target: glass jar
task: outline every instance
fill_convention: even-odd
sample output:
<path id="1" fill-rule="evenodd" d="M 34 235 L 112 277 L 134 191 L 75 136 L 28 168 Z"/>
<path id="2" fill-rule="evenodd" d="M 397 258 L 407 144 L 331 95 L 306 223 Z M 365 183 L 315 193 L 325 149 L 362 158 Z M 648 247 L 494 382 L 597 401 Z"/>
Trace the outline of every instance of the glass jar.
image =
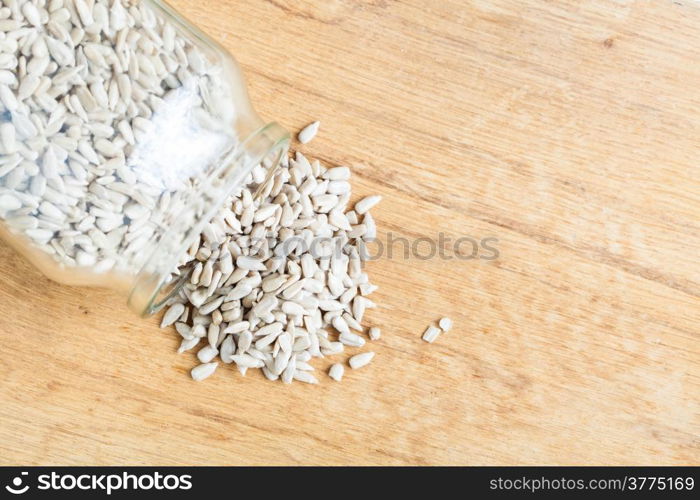
<path id="1" fill-rule="evenodd" d="M 188 276 L 177 270 L 189 248 L 198 238 L 204 226 L 235 191 L 255 179 L 261 185 L 261 172 L 273 170 L 289 145 L 289 134 L 276 123 L 265 123 L 251 107 L 240 68 L 230 54 L 160 0 L 4 0 L 0 9 L 0 235 L 48 277 L 64 284 L 109 287 L 127 294 L 130 308 L 145 316 L 158 310 Z"/>

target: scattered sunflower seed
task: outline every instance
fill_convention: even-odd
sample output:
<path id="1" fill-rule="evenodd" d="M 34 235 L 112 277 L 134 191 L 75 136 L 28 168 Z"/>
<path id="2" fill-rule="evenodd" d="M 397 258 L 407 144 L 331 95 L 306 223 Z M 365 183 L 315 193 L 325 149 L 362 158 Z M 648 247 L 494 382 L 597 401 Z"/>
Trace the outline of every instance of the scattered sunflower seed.
<path id="1" fill-rule="evenodd" d="M 422 338 L 425 341 L 429 343 L 433 343 L 438 337 L 442 331 L 438 328 L 433 326 L 429 326 L 425 331 Z"/>
<path id="2" fill-rule="evenodd" d="M 349 360 L 349 364 L 352 369 L 358 369 L 363 367 L 369 364 L 375 356 L 375 352 L 365 352 L 351 357 Z"/>
<path id="3" fill-rule="evenodd" d="M 218 365 L 218 362 L 211 362 L 207 363 L 201 364 L 191 370 L 191 374 L 192 378 L 196 381 L 200 381 L 205 379 L 212 375 L 215 371 Z"/>
<path id="4" fill-rule="evenodd" d="M 439 326 L 443 332 L 449 332 L 453 325 L 453 323 L 451 319 L 447 317 L 444 317 L 439 320 Z"/>
<path id="5" fill-rule="evenodd" d="M 342 378 L 344 373 L 344 368 L 342 364 L 336 363 L 331 366 L 329 370 L 329 377 L 334 380 L 339 382 Z"/>
<path id="6" fill-rule="evenodd" d="M 366 197 L 360 201 L 355 205 L 355 213 L 362 215 L 366 213 L 381 201 L 382 197 L 378 195 L 375 195 Z"/>
<path id="7" fill-rule="evenodd" d="M 303 144 L 307 144 L 315 137 L 318 132 L 320 125 L 320 121 L 314 121 L 299 132 L 298 137 L 299 142 Z"/>

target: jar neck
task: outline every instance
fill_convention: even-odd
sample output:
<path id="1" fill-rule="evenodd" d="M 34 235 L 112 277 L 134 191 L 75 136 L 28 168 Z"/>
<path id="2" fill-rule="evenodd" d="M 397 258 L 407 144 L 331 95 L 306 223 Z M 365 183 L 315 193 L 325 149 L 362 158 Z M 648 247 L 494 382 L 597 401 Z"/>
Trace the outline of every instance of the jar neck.
<path id="1" fill-rule="evenodd" d="M 277 123 L 273 122 L 261 127 L 242 142 L 233 146 L 203 172 L 197 179 L 193 179 L 192 186 L 170 208 L 164 221 L 165 228 L 136 277 L 128 299 L 129 307 L 142 316 L 151 315 L 163 307 L 169 299 L 176 295 L 189 278 L 190 269 L 173 279 L 172 274 L 190 247 L 199 237 L 203 230 L 237 188 L 241 187 L 254 167 L 264 161 L 272 164 L 271 171 L 276 169 L 282 156 L 288 149 L 290 137 L 287 131 Z"/>

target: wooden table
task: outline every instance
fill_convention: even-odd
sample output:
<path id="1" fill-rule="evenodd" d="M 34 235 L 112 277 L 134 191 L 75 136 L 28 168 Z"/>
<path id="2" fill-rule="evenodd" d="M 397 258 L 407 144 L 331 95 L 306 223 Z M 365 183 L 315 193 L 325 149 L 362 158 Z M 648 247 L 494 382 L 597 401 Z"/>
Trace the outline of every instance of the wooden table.
<path id="1" fill-rule="evenodd" d="M 467 260 L 472 247 L 442 242 L 445 258 L 403 258 L 400 243 L 393 254 L 368 265 L 373 280 L 382 287 L 368 321 L 383 328 L 374 363 L 335 384 L 322 374 L 321 386 L 271 384 L 256 374 L 243 378 L 230 366 L 198 385 L 187 376 L 195 355 L 176 356 L 177 335 L 131 315 L 120 296 L 107 291 L 69 288 L 47 281 L 7 247 L 0 244 L 0 342 L 0 460 L 1 464 L 695 464 L 700 461 L 700 329 L 700 65 L 700 6 L 690 1 L 563 2 L 370 0 L 293 1 L 289 0 L 175 0 L 173 4 L 231 50 L 246 70 L 252 98 L 261 114 L 295 130 L 314 119 L 323 121 L 319 137 L 302 151 L 327 163 L 353 166 L 355 194 L 380 193 L 386 200 L 374 211 L 382 238 L 437 239 L 441 232 L 447 237 L 497 238 L 498 259 L 482 248 L 476 259 Z M 444 314 L 454 319 L 456 327 L 430 346 L 419 339 L 426 326 Z M 417 252 L 424 256 L 430 248 L 422 242 Z"/>

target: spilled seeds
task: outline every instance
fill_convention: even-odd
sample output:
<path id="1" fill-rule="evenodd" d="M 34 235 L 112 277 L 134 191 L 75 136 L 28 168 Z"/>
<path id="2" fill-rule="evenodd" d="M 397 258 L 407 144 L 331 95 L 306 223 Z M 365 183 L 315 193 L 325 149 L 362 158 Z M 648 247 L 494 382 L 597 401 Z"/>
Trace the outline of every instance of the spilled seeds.
<path id="1" fill-rule="evenodd" d="M 376 237 L 376 226 L 368 211 L 382 199 L 378 196 L 367 197 L 351 208 L 350 168 L 344 167 L 327 168 L 297 152 L 293 159 L 286 160 L 264 187 L 261 197 L 253 198 L 254 187 L 249 186 L 233 197 L 205 229 L 199 241 L 190 248 L 186 266 L 191 272 L 189 281 L 165 312 L 161 326 L 174 326 L 181 338 L 180 352 L 196 350 L 200 364 L 192 370 L 192 379 L 201 380 L 213 374 L 218 363 L 235 365 L 243 376 L 251 369 L 260 369 L 268 380 L 317 384 L 313 359 L 343 355 L 347 349 L 363 348 L 367 341 L 379 339 L 379 330 L 372 327 L 367 335 L 362 324 L 366 311 L 376 306 L 369 296 L 378 288 L 371 284 L 364 267 L 367 256 L 366 242 Z M 350 367 L 357 368 L 367 365 L 375 355 L 372 351 L 350 357 Z M 340 381 L 345 369 L 337 362 L 329 371 L 330 378 Z"/>

